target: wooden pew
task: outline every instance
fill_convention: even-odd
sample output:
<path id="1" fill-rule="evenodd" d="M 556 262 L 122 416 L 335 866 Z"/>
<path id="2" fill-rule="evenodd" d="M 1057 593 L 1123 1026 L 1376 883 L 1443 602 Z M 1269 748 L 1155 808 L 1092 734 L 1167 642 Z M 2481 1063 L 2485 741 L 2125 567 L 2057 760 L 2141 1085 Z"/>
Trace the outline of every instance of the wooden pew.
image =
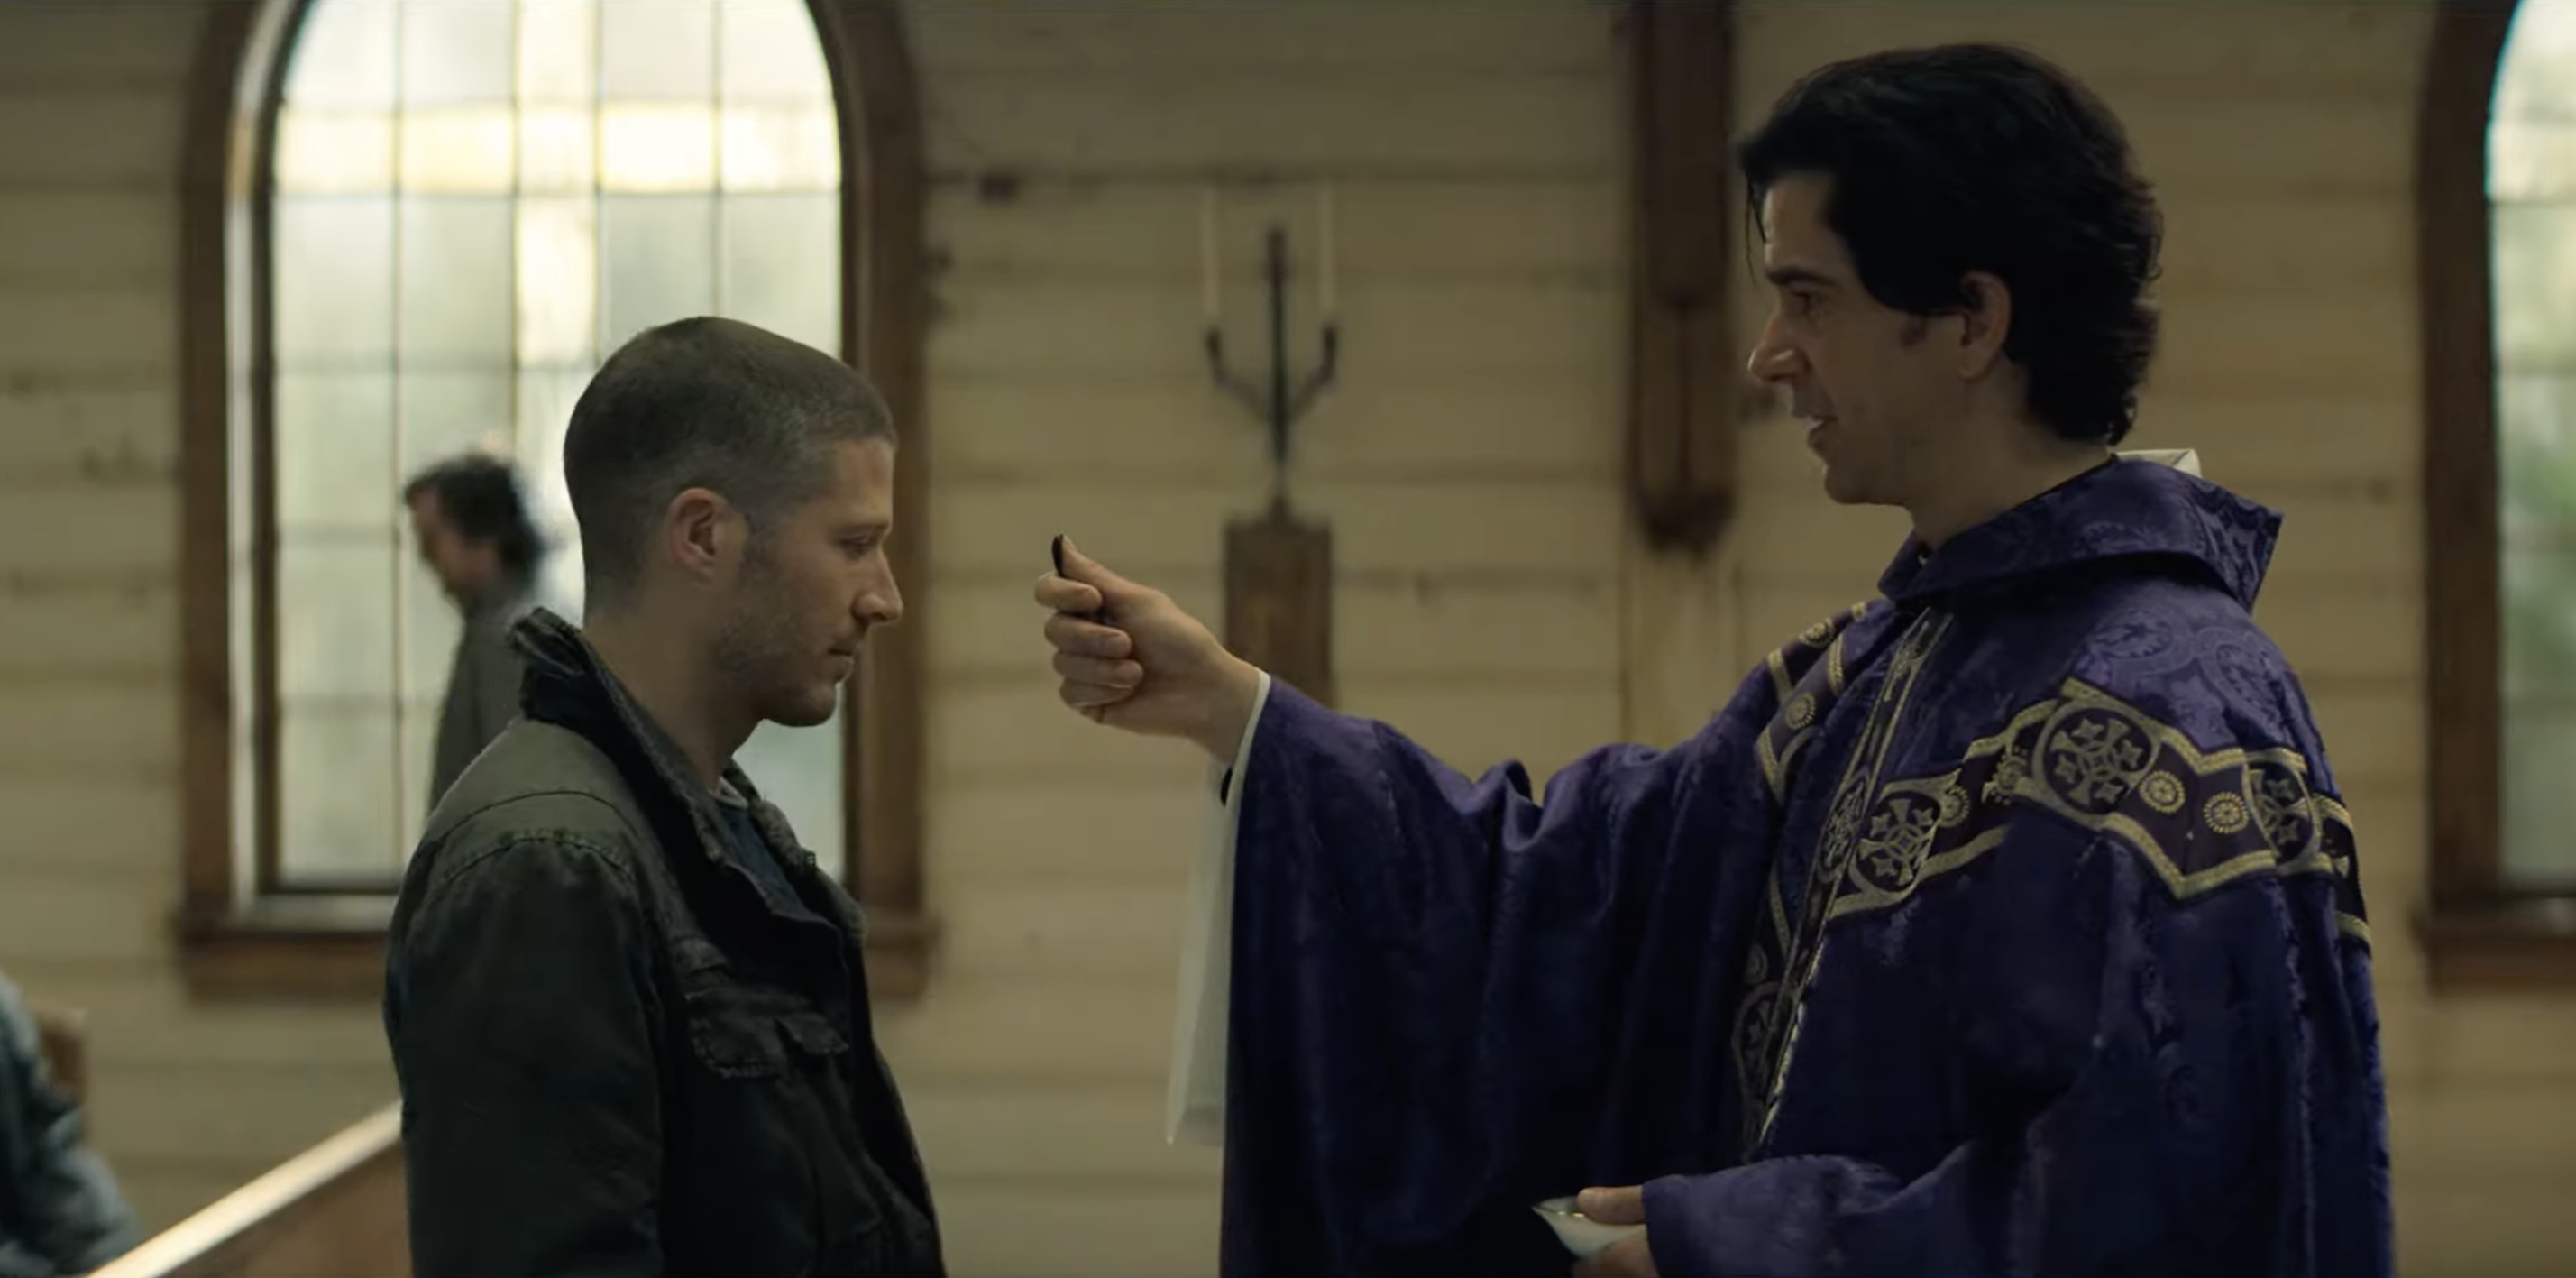
<path id="1" fill-rule="evenodd" d="M 409 1264 L 398 1106 L 388 1106 L 238 1190 L 98 1271 L 98 1275 L 128 1278 L 408 1278 Z M 88 1100 L 87 1052 L 82 1016 L 62 1009 L 33 1009 L 47 1070 L 57 1087 L 79 1104 Z"/>
<path id="2" fill-rule="evenodd" d="M 95 1278 L 410 1278 L 399 1104 L 378 1111 L 220 1200 L 96 1272 Z"/>

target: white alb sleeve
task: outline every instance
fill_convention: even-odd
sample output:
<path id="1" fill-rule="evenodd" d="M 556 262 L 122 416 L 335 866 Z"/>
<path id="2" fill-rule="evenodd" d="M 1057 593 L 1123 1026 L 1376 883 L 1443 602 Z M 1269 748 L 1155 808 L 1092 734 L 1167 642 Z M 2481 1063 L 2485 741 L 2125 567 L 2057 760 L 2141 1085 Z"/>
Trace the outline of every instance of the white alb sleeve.
<path id="1" fill-rule="evenodd" d="M 1223 1145 L 1230 997 L 1232 890 L 1237 826 L 1246 768 L 1271 687 L 1271 676 L 1262 672 L 1254 705 L 1230 768 L 1211 763 L 1207 828 L 1200 853 L 1192 871 L 1175 1017 L 1173 1055 L 1167 1094 L 1167 1142 Z"/>

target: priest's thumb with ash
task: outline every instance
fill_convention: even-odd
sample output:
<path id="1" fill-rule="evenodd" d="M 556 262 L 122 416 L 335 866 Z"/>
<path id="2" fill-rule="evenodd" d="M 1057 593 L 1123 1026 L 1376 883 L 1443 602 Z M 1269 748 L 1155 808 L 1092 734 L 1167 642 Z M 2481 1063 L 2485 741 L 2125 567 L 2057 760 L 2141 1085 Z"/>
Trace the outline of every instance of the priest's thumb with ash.
<path id="1" fill-rule="evenodd" d="M 1220 757 L 1231 758 L 1258 695 L 1261 672 L 1231 654 L 1207 627 L 1161 592 L 1123 578 L 1083 554 L 1066 538 L 1056 546 L 1057 577 L 1098 590 L 1102 615 L 1087 619 L 1125 633 L 1129 646 L 1122 652 L 1083 652 L 1085 657 L 1131 660 L 1142 677 L 1130 690 L 1102 698 L 1104 680 L 1086 680 L 1084 663 L 1060 654 L 1057 669 L 1068 676 L 1066 699 L 1098 723 L 1150 735 L 1188 738 Z M 1076 652 L 1100 639 L 1097 631 L 1086 635 L 1058 623 L 1050 627 L 1060 646 Z M 1059 600 L 1052 607 L 1081 607 Z"/>
<path id="2" fill-rule="evenodd" d="M 1058 535 L 1057 571 L 1063 577 L 1092 587 L 1101 593 L 1105 605 L 1113 608 L 1119 603 L 1132 601 L 1146 590 L 1110 570 L 1081 552 L 1070 537 Z"/>

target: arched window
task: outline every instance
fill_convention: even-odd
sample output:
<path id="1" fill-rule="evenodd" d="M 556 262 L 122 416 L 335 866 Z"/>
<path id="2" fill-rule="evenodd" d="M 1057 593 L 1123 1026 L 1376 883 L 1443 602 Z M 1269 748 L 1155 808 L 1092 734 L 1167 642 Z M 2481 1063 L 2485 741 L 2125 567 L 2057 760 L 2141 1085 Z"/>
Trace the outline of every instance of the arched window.
<path id="1" fill-rule="evenodd" d="M 898 23 L 890 4 L 761 0 L 273 0 L 217 15 L 200 62 L 195 140 L 223 161 L 191 151 L 189 287 L 218 295 L 191 305 L 188 500 L 191 573 L 220 567 L 220 589 L 191 580 L 189 935 L 201 950 L 319 932 L 362 957 L 376 939 L 428 804 L 429 753 L 460 622 L 414 547 L 400 491 L 421 467 L 474 449 L 513 458 L 550 546 L 539 589 L 551 607 L 578 618 L 581 557 L 559 466 L 562 432 L 581 389 L 606 355 L 642 328 L 701 313 L 737 317 L 858 361 L 889 395 L 901 426 L 899 570 L 919 611 L 922 515 L 917 287 L 919 163 Z M 918 937 L 915 632 L 879 647 L 833 726 L 759 731 L 740 758 L 830 869 L 871 904 L 881 936 Z"/>
<path id="2" fill-rule="evenodd" d="M 2437 983 L 2575 980 L 2576 808 L 2566 798 L 2576 761 L 2576 0 L 2451 0 L 2438 10 L 2426 78 L 2417 167 L 2424 348 L 2429 800 L 2432 866 L 2428 946 Z"/>
<path id="3" fill-rule="evenodd" d="M 2488 140 L 2487 190 L 2491 206 L 2494 297 L 2495 396 L 2502 639 L 2503 871 L 2508 880 L 2576 886 L 2576 808 L 2567 803 L 2568 779 L 2576 776 L 2576 5 L 2564 0 L 2527 0 L 2515 12 L 2497 75 Z"/>

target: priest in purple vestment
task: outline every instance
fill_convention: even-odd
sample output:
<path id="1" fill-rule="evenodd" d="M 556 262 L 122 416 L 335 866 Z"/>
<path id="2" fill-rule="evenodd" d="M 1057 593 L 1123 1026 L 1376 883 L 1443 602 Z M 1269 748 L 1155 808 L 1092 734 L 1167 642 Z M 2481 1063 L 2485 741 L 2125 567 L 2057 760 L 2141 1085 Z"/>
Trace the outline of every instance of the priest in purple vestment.
<path id="1" fill-rule="evenodd" d="M 1902 506 L 1914 527 L 1868 599 L 1782 643 L 1699 733 L 1669 750 L 1609 746 L 1554 775 L 1540 804 L 1517 763 L 1463 775 L 1382 723 L 1332 712 L 1235 658 L 1165 596 L 1073 551 L 1037 586 L 1065 702 L 1109 727 L 1194 740 L 1225 770 L 1215 782 L 1230 823 L 1209 972 L 1222 1013 L 1223 1271 L 1231 1276 L 1562 1274 L 1576 1265 L 1531 1205 L 1582 1190 L 1589 1215 L 1644 1228 L 1579 1263 L 1594 1274 L 2368 1278 L 2393 1271 L 2389 1165 L 2375 1005 L 2353 830 L 2299 682 L 2251 614 L 2282 518 L 2186 469 L 2121 454 L 2157 329 L 2144 295 L 2158 256 L 2158 213 L 2115 118 L 2065 74 L 2017 50 L 1949 45 L 1832 64 L 1795 85 L 1740 153 L 1777 305 L 1750 357 L 1753 374 L 1789 394 L 1834 501 Z"/>

